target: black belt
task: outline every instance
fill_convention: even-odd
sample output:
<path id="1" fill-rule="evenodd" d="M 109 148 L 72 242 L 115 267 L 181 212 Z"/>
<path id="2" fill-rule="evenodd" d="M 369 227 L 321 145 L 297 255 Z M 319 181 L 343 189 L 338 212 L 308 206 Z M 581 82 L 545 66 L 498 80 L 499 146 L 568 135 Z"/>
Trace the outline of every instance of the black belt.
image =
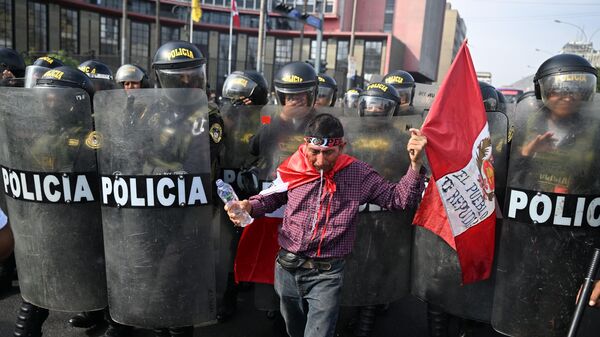
<path id="1" fill-rule="evenodd" d="M 331 270 L 332 266 L 331 262 L 335 259 L 320 259 L 318 260 L 301 256 L 297 254 L 288 251 L 282 248 L 279 252 L 277 259 L 280 265 L 288 271 L 292 271 L 298 268 L 307 269 L 314 269 L 326 271 Z"/>

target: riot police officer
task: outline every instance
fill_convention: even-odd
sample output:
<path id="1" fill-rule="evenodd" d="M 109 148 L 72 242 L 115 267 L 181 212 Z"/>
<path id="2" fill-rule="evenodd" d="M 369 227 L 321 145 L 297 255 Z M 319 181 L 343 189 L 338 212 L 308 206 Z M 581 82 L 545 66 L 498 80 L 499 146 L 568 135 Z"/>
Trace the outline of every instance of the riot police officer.
<path id="1" fill-rule="evenodd" d="M 356 109 L 358 106 L 358 98 L 363 89 L 357 87 L 355 88 L 349 89 L 344 95 L 343 104 L 345 109 Z M 349 115 L 353 115 L 352 113 Z"/>
<path id="2" fill-rule="evenodd" d="M 50 56 L 44 56 L 39 58 L 31 65 L 26 67 L 25 74 L 25 88 L 31 88 L 35 86 L 38 79 L 47 71 L 64 65 L 61 60 Z"/>
<path id="3" fill-rule="evenodd" d="M 25 74 L 25 63 L 23 58 L 17 51 L 10 48 L 0 47 L 0 86 L 23 87 L 22 80 Z"/>
<path id="4" fill-rule="evenodd" d="M 148 76 L 146 70 L 139 66 L 134 64 L 125 64 L 120 67 L 117 71 L 115 77 L 115 81 L 120 85 L 126 90 L 148 88 L 152 87 Z"/>
<path id="5" fill-rule="evenodd" d="M 105 64 L 99 61 L 95 60 L 88 60 L 80 64 L 78 68 L 86 74 L 91 79 L 96 91 L 106 90 L 110 90 L 115 88 L 115 83 L 112 72 L 109 67 Z"/>
<path id="6" fill-rule="evenodd" d="M 328 106 L 332 107 L 335 105 L 337 97 L 337 83 L 334 78 L 326 74 L 319 74 L 318 77 L 319 84 L 317 98 L 315 106 L 329 107 Z"/>
<path id="7" fill-rule="evenodd" d="M 78 148 L 82 143 L 86 146 L 92 142 L 89 132 L 77 124 L 77 119 L 72 116 L 65 116 L 65 120 L 74 120 L 76 124 L 70 125 L 61 124 L 57 133 L 59 136 L 52 139 L 47 137 L 38 140 L 31 145 L 30 152 L 37 160 L 45 165 L 53 165 L 45 168 L 57 171 L 61 166 L 73 161 L 67 158 L 80 155 Z M 82 71 L 66 66 L 62 66 L 47 71 L 36 83 L 35 88 L 80 88 L 87 92 L 91 100 L 95 91 L 91 81 Z M 23 301 L 18 313 L 15 327 L 14 336 L 19 337 L 25 336 L 32 337 L 40 337 L 42 326 L 48 315 L 48 310 Z M 46 103 L 47 107 L 68 114 L 74 113 L 70 103 L 60 100 L 49 93 Z M 64 141 L 77 146 L 64 151 L 60 148 L 54 149 L 50 148 L 57 143 L 59 148 Z"/>
<path id="8" fill-rule="evenodd" d="M 233 106 L 240 105 L 266 105 L 268 102 L 268 85 L 266 80 L 263 75 L 258 72 L 251 70 L 246 70 L 244 71 L 236 71 L 230 74 L 226 79 L 223 85 L 222 94 L 223 101 L 228 103 Z"/>
<path id="9" fill-rule="evenodd" d="M 405 115 L 412 114 L 412 106 L 415 93 L 415 89 L 416 85 L 413 76 L 409 73 L 405 71 L 401 70 L 396 70 L 391 72 L 384 76 L 383 81 L 384 83 L 392 85 L 397 91 L 400 98 L 400 102 L 399 107 L 398 114 Z"/>
<path id="10" fill-rule="evenodd" d="M 491 85 L 483 81 L 479 81 L 479 84 L 483 100 L 484 106 L 486 111 L 498 111 L 499 105 L 498 91 Z"/>

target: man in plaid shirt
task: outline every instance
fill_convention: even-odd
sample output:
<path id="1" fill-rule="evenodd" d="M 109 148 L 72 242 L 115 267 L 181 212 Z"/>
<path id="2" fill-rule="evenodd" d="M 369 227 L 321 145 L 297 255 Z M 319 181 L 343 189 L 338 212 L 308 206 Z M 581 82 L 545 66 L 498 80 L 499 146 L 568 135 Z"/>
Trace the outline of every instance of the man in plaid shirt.
<path id="1" fill-rule="evenodd" d="M 345 145 L 343 127 L 338 118 L 328 114 L 321 114 L 310 121 L 305 130 L 305 141 L 294 154 L 284 161 L 278 168 L 278 178 L 273 187 L 247 200 L 230 203 L 225 207 L 233 223 L 239 226 L 241 209 L 256 217 L 272 212 L 286 204 L 283 221 L 279 229 L 278 242 L 281 247 L 275 268 L 275 289 L 279 296 L 281 312 L 285 320 L 288 334 L 292 337 L 320 337 L 333 336 L 339 311 L 340 291 L 343 281 L 344 257 L 351 252 L 354 243 L 359 205 L 367 203 L 376 204 L 389 210 L 397 210 L 416 207 L 424 187 L 424 170 L 422 166 L 423 150 L 428 140 L 418 129 L 410 129 L 412 135 L 406 147 L 412 163 L 403 178 L 397 183 L 388 182 L 367 164 L 342 153 Z"/>

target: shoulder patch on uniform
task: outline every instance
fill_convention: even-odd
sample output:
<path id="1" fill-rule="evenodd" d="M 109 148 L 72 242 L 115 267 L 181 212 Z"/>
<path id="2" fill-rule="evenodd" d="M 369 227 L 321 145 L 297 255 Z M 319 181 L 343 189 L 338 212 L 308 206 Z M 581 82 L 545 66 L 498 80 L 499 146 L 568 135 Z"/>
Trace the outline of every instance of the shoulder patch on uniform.
<path id="1" fill-rule="evenodd" d="M 218 123 L 213 123 L 210 127 L 209 132 L 214 143 L 218 143 L 221 141 L 222 137 L 222 126 Z"/>
<path id="2" fill-rule="evenodd" d="M 89 148 L 96 149 L 100 148 L 101 144 L 101 134 L 96 131 L 92 131 L 86 136 L 85 143 Z"/>

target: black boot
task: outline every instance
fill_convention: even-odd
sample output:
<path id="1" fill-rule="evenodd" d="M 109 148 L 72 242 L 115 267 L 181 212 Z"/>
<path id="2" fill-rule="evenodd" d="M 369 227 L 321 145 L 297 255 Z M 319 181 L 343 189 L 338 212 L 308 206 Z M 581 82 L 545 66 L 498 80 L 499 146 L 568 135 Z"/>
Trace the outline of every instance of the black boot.
<path id="1" fill-rule="evenodd" d="M 188 326 L 186 327 L 169 328 L 170 337 L 193 337 L 193 326 Z"/>
<path id="2" fill-rule="evenodd" d="M 448 337 L 449 319 L 449 315 L 441 308 L 437 306 L 428 303 L 428 319 L 429 337 Z"/>
<path id="3" fill-rule="evenodd" d="M 48 310 L 36 306 L 27 302 L 23 301 L 19 310 L 15 326 L 14 337 L 42 337 L 42 326 L 49 314 Z"/>
<path id="4" fill-rule="evenodd" d="M 101 337 L 128 337 L 130 336 L 133 329 L 133 327 L 121 324 L 116 322 L 109 318 L 107 318 L 108 323 L 108 327 L 103 336 Z"/>
<path id="5" fill-rule="evenodd" d="M 365 307 L 360 307 L 357 321 L 355 324 L 354 335 L 357 337 L 364 337 L 369 336 L 372 331 L 374 327 L 377 307 L 375 306 L 363 306 Z"/>
<path id="6" fill-rule="evenodd" d="M 79 313 L 72 317 L 68 322 L 72 327 L 77 328 L 82 328 L 87 329 L 104 322 L 104 311 L 91 311 L 89 312 L 85 312 Z"/>
<path id="7" fill-rule="evenodd" d="M 7 259 L 0 264 L 0 295 L 6 293 L 12 289 L 12 284 L 15 274 L 16 268 L 15 257 L 13 252 Z"/>
<path id="8" fill-rule="evenodd" d="M 235 283 L 234 274 L 229 272 L 228 276 L 227 283 L 222 302 L 217 314 L 217 320 L 220 322 L 224 322 L 230 318 L 235 314 L 237 306 L 238 285 Z"/>

